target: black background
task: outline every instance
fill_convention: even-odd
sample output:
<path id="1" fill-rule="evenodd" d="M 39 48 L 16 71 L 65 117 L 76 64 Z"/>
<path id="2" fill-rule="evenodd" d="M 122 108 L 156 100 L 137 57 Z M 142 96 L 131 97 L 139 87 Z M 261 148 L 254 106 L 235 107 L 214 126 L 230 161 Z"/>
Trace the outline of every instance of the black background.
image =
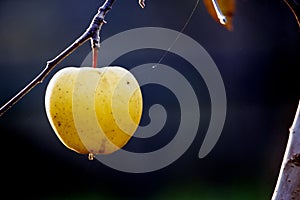
<path id="1" fill-rule="evenodd" d="M 11 109 L 0 118 L 2 187 L 0 192 L 12 196 L 35 197 L 42 199 L 270 199 L 275 185 L 288 137 L 288 130 L 292 123 L 299 99 L 299 78 L 296 71 L 300 64 L 299 57 L 300 44 L 299 29 L 292 13 L 283 1 L 254 1 L 242 0 L 237 2 L 237 9 L 234 18 L 234 29 L 231 33 L 212 19 L 201 2 L 184 32 L 204 47 L 214 60 L 222 76 L 226 89 L 228 104 L 227 116 L 223 132 L 216 146 L 210 154 L 203 159 L 198 159 L 197 155 L 203 139 L 203 133 L 209 122 L 209 115 L 205 115 L 200 123 L 200 131 L 192 145 L 184 155 L 173 164 L 159 171 L 142 174 L 133 174 L 116 171 L 96 161 L 90 162 L 86 156 L 76 154 L 63 146 L 54 133 L 47 120 L 44 105 L 44 93 L 48 82 L 53 74 L 62 67 L 71 65 L 79 66 L 90 50 L 89 43 L 83 45 L 52 71 L 42 84 L 38 85 Z M 38 74 L 44 68 L 46 61 L 53 58 L 76 39 L 87 27 L 91 19 L 103 1 L 91 0 L 86 1 L 78 0 L 69 1 L 65 0 L 40 1 L 36 0 L 0 0 L 0 105 L 4 104 Z M 134 28 L 151 26 L 168 28 L 180 31 L 197 1 L 161 0 L 148 0 L 146 9 L 139 8 L 136 0 L 122 0 L 116 2 L 106 19 L 108 23 L 103 28 L 101 34 L 102 40 L 120 32 Z M 177 103 L 173 96 L 165 89 L 155 86 L 143 88 L 147 105 L 158 102 L 168 105 L 165 99 L 170 98 L 170 108 L 173 118 L 168 118 L 170 127 L 176 129 L 179 123 L 175 108 Z M 127 67 L 149 62 L 156 62 L 164 53 L 159 51 L 144 52 L 137 51 L 117 61 Z M 158 148 L 172 138 L 173 130 L 168 128 L 166 142 L 159 137 L 143 144 L 147 148 Z M 186 63 L 170 53 L 162 63 L 179 68 Z M 204 83 L 199 80 L 198 92 L 204 91 L 201 106 L 207 110 L 209 99 Z M 193 80 L 193 73 L 186 67 L 185 75 Z M 147 116 L 143 117 L 143 123 L 147 123 Z"/>

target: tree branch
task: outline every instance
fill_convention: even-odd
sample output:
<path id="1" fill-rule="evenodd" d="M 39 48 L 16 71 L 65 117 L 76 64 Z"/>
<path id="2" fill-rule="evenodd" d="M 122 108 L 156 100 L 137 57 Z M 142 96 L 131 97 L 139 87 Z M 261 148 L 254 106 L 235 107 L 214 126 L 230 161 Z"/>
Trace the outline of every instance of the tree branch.
<path id="1" fill-rule="evenodd" d="M 279 174 L 275 190 L 273 194 L 272 200 L 288 200 L 299 199 L 300 195 L 300 101 L 297 109 L 293 124 L 290 129 L 290 133 L 288 142 L 283 160 Z"/>
<path id="2" fill-rule="evenodd" d="M 61 62 L 74 51 L 88 40 L 91 40 L 91 44 L 93 52 L 97 53 L 100 46 L 100 33 L 102 26 L 105 22 L 104 19 L 107 13 L 110 11 L 115 0 L 106 0 L 103 4 L 98 10 L 97 14 L 94 17 L 90 25 L 84 33 L 73 43 L 62 52 L 58 56 L 51 60 L 47 62 L 47 64 L 43 71 L 37 76 L 26 86 L 18 93 L 4 105 L 0 109 L 0 117 L 15 104 L 32 89 L 38 84 L 42 82 L 47 75 L 55 68 L 55 66 Z M 97 66 L 97 60 L 93 58 L 93 66 Z"/>

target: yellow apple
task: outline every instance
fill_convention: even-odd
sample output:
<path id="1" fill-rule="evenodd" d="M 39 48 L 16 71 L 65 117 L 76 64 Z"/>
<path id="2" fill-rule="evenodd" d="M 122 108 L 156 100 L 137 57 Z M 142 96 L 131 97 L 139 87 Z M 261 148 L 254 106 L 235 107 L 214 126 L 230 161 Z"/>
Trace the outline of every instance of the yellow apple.
<path id="1" fill-rule="evenodd" d="M 88 154 L 90 159 L 96 154 L 109 154 L 114 152 L 123 147 L 130 139 L 138 127 L 142 113 L 142 94 L 138 83 L 134 76 L 129 71 L 124 68 L 116 66 L 111 66 L 102 68 L 80 67 L 70 67 L 64 68 L 56 73 L 51 79 L 47 87 L 45 97 L 45 103 L 46 113 L 50 123 L 56 134 L 62 143 L 68 148 L 82 154 Z"/>

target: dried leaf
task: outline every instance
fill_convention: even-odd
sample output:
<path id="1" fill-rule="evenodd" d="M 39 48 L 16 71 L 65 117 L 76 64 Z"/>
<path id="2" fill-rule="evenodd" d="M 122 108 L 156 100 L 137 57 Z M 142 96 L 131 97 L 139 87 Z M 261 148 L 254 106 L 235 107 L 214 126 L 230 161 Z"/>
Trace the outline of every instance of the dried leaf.
<path id="1" fill-rule="evenodd" d="M 204 4 L 205 5 L 208 12 L 213 18 L 213 19 L 219 23 L 223 24 L 229 31 L 233 30 L 233 17 L 235 10 L 235 0 L 203 0 Z M 218 13 L 218 7 L 221 12 L 222 13 Z M 224 16 L 226 17 L 226 21 L 224 21 Z M 214 6 L 214 1 L 217 4 L 215 5 Z"/>
<path id="2" fill-rule="evenodd" d="M 300 3 L 296 2 L 298 1 L 290 0 L 284 0 L 285 2 L 288 6 L 294 15 L 297 23 L 300 28 Z"/>

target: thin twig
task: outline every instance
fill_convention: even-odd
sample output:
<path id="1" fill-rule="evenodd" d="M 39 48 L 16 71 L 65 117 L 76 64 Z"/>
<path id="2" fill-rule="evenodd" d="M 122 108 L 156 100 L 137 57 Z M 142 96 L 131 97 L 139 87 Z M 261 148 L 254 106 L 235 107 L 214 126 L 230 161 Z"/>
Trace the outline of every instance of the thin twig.
<path id="1" fill-rule="evenodd" d="M 104 19 L 106 14 L 110 11 L 115 0 L 106 0 L 100 8 L 87 29 L 78 39 L 52 60 L 48 61 L 46 66 L 41 73 L 37 76 L 26 86 L 18 93 L 4 105 L 0 109 L 0 117 L 32 89 L 37 85 L 42 82 L 47 75 L 55 68 L 55 66 L 61 62 L 68 56 L 73 52 L 80 46 L 90 39 L 91 43 L 93 49 L 98 49 L 100 46 L 100 33 L 102 25 L 105 23 Z"/>

